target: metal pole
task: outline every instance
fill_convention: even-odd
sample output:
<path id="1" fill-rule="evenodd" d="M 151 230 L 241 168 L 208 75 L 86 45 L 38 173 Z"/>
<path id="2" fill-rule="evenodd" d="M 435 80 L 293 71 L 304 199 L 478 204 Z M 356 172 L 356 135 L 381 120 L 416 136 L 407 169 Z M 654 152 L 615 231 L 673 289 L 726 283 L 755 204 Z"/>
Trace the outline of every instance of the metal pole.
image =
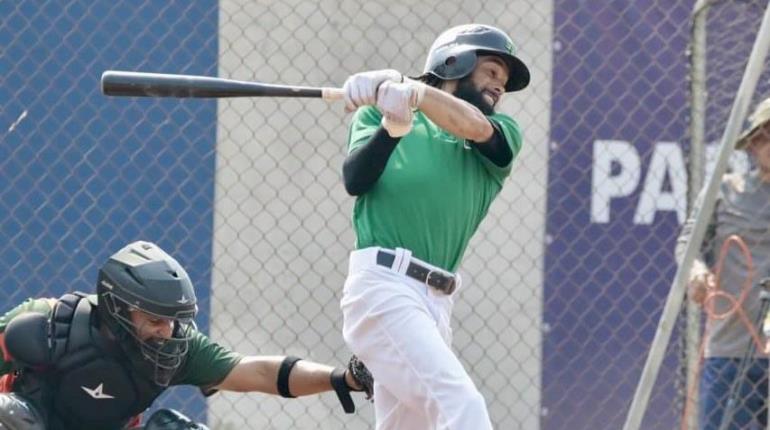
<path id="1" fill-rule="evenodd" d="M 688 214 L 692 211 L 698 194 L 703 185 L 705 170 L 705 122 L 707 98 L 706 77 L 707 51 L 707 19 L 711 4 L 711 0 L 700 0 L 694 5 L 692 35 L 690 49 L 690 94 L 691 100 L 689 161 Z M 683 389 L 684 409 L 688 414 L 682 416 L 688 430 L 698 429 L 697 412 L 697 404 L 694 400 L 698 395 L 698 390 L 689 390 L 689 387 L 697 387 L 696 375 L 699 362 L 699 356 L 701 315 L 700 306 L 687 300 L 683 348 L 684 360 L 682 364 L 685 376 L 685 385 Z M 691 392 L 694 398 L 690 398 Z"/>
<path id="2" fill-rule="evenodd" d="M 673 281 L 638 385 L 623 428 L 625 430 L 639 430 L 651 391 L 658 374 L 674 325 L 676 317 L 682 305 L 685 292 L 685 286 L 693 261 L 703 239 L 708 220 L 713 212 L 716 193 L 726 168 L 728 159 L 745 117 L 765 60 L 770 42 L 770 7 L 766 6 L 765 13 L 728 120 L 720 145 L 717 159 L 713 173 L 709 179 L 702 206 L 694 208 L 695 224 L 683 258 L 678 267 Z"/>

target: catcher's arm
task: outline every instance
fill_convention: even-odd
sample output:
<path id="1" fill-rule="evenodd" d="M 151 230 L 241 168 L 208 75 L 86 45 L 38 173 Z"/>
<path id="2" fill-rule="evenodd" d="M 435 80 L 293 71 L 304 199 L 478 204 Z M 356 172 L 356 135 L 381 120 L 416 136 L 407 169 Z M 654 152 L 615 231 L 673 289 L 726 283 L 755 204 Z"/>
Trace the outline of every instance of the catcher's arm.
<path id="1" fill-rule="evenodd" d="M 254 391 L 291 398 L 310 395 L 333 390 L 336 392 L 346 412 L 351 414 L 355 409 L 350 395 L 350 391 L 364 391 L 365 385 L 359 382 L 351 371 L 293 357 L 275 356 L 247 356 L 235 365 L 222 382 L 215 388 L 219 390 L 242 392 L 250 392 Z"/>

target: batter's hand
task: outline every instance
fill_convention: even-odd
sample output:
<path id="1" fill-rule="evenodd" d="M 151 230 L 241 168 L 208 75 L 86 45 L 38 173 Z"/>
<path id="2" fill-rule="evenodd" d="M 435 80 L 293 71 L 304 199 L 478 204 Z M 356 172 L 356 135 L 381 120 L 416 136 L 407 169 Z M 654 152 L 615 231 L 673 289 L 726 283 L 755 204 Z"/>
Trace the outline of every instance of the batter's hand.
<path id="1" fill-rule="evenodd" d="M 374 105 L 376 102 L 378 88 L 383 82 L 390 81 L 394 81 L 399 82 L 403 80 L 402 74 L 394 69 L 386 69 L 381 70 L 358 73 L 351 76 L 346 80 L 343 86 L 346 112 L 351 112 L 364 105 Z"/>
<path id="2" fill-rule="evenodd" d="M 411 119 L 412 111 L 412 100 L 414 89 L 412 85 L 408 83 L 400 83 L 385 81 L 379 87 L 376 97 L 376 105 L 380 112 L 391 121 L 399 123 L 405 123 Z"/>
<path id="3" fill-rule="evenodd" d="M 393 122 L 403 123 L 409 121 L 413 110 L 419 107 L 425 92 L 425 84 L 418 82 L 408 80 L 402 83 L 387 81 L 381 84 L 377 92 L 376 105 L 383 115 Z"/>
<path id="4" fill-rule="evenodd" d="M 708 292 L 715 290 L 716 286 L 716 279 L 713 273 L 709 271 L 693 275 L 688 283 L 689 294 L 692 301 L 698 304 L 702 304 Z"/>

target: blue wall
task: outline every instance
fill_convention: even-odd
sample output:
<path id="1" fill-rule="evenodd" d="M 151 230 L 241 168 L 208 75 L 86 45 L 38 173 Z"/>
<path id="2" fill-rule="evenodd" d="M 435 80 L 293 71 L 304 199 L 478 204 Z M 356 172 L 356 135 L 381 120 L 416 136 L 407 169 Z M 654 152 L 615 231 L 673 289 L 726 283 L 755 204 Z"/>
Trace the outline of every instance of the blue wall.
<path id="1" fill-rule="evenodd" d="M 209 0 L 189 2 L 77 1 L 41 1 L 0 2 L 0 100 L 0 136 L 0 313 L 5 311 L 29 296 L 58 296 L 69 290 L 93 291 L 98 267 L 110 254 L 132 240 L 142 239 L 156 242 L 179 260 L 189 271 L 201 301 L 199 326 L 208 331 L 211 266 L 213 189 L 215 163 L 216 103 L 212 101 L 140 100 L 102 97 L 98 86 L 101 73 L 108 69 L 140 70 L 215 75 L 217 71 L 218 2 Z M 173 393 L 171 403 L 201 419 L 205 418 L 205 402 L 191 390 Z"/>

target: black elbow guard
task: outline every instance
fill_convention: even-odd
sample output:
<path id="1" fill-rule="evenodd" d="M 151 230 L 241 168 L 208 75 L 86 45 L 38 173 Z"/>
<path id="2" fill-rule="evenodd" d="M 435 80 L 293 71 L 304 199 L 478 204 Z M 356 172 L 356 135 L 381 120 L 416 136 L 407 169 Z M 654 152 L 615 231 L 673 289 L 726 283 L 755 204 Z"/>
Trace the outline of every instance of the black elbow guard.
<path id="1" fill-rule="evenodd" d="M 289 387 L 289 376 L 294 366 L 301 358 L 290 356 L 285 357 L 280 366 L 277 378 L 277 391 L 282 397 L 289 398 L 296 398 L 291 393 Z"/>

